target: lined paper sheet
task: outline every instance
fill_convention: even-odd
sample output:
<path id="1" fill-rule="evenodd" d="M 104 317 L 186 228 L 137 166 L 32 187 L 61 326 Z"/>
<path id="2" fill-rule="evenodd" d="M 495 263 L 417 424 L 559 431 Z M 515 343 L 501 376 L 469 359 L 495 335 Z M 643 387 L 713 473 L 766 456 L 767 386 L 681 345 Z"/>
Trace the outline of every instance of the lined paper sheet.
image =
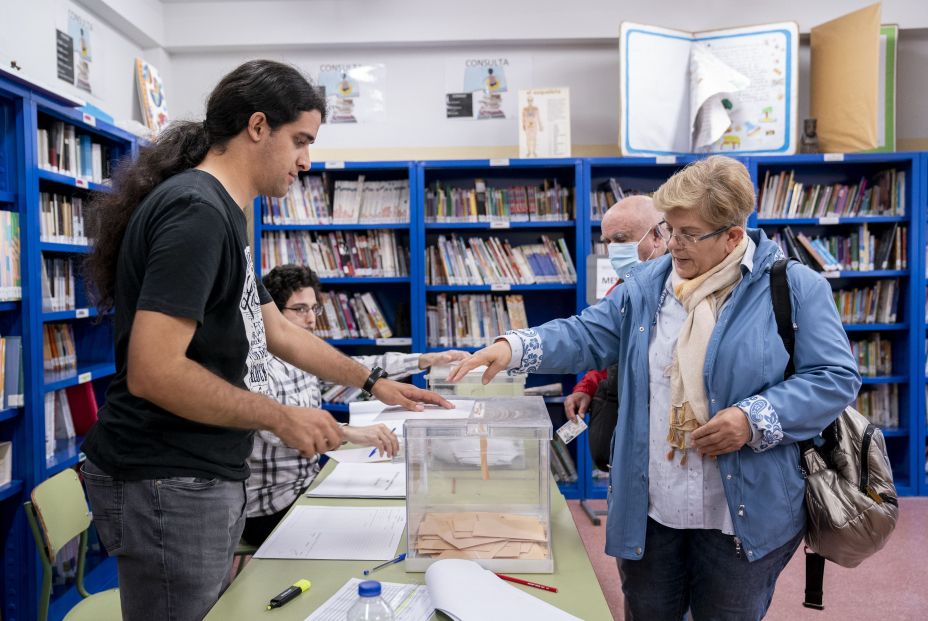
<path id="1" fill-rule="evenodd" d="M 346 507 L 324 506 L 297 506 L 293 510 L 257 551 L 254 558 L 340 560 L 389 560 L 394 558 L 406 523 L 406 507 Z"/>
<path id="2" fill-rule="evenodd" d="M 382 596 L 393 609 L 395 621 L 427 621 L 432 615 L 434 611 L 426 586 L 422 585 L 381 582 Z M 320 607 L 304 620 L 307 621 L 344 621 L 350 608 L 358 598 L 358 586 L 363 580 L 352 578 Z"/>
<path id="3" fill-rule="evenodd" d="M 360 498 L 406 498 L 406 466 L 402 463 L 338 463 L 331 473 L 308 491 L 306 495 L 310 497 Z"/>

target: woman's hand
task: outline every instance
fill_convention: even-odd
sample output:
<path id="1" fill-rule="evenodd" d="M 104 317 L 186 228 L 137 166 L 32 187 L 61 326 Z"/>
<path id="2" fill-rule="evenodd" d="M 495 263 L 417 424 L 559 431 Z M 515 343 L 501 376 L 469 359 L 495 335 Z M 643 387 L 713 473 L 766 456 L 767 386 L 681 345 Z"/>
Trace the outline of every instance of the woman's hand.
<path id="1" fill-rule="evenodd" d="M 418 361 L 418 369 L 425 369 L 436 365 L 447 364 L 464 360 L 471 356 L 468 352 L 457 350 L 449 350 L 445 351 L 421 354 Z"/>
<path id="2" fill-rule="evenodd" d="M 703 455 L 715 458 L 719 455 L 739 451 L 752 437 L 752 428 L 744 411 L 737 407 L 729 407 L 720 411 L 705 424 L 693 431 L 691 435 L 693 446 Z"/>
<path id="3" fill-rule="evenodd" d="M 382 424 L 377 425 L 353 427 L 347 426 L 342 428 L 347 441 L 364 447 L 371 446 L 377 448 L 381 457 L 385 454 L 392 458 L 399 452 L 399 445 L 397 437 L 388 427 Z"/>
<path id="4" fill-rule="evenodd" d="M 449 374 L 448 381 L 455 383 L 461 379 L 474 368 L 485 365 L 487 368 L 482 377 L 483 384 L 488 384 L 494 376 L 507 367 L 512 357 L 512 350 L 507 340 L 503 339 L 483 349 L 466 359 Z"/>

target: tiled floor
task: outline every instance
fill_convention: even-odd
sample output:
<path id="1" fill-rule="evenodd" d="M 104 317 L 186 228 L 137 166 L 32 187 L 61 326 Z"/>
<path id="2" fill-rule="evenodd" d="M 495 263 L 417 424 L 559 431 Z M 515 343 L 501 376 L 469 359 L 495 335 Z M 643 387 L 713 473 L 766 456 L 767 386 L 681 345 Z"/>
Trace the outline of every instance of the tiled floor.
<path id="1" fill-rule="evenodd" d="M 804 585 L 804 563 L 801 547 L 780 577 L 771 607 L 766 618 L 772 621 L 790 621 L 803 618 L 812 621 L 853 620 L 903 621 L 928 619 L 928 498 L 903 498 L 901 502 L 900 520 L 894 533 L 884 550 L 854 569 L 845 569 L 829 563 L 826 567 L 825 579 L 824 612 L 802 608 Z M 621 591 L 615 559 L 604 554 L 605 518 L 602 526 L 593 526 L 576 501 L 570 501 L 569 505 L 615 620 L 623 620 Z M 605 501 L 592 501 L 594 507 L 605 508 Z"/>

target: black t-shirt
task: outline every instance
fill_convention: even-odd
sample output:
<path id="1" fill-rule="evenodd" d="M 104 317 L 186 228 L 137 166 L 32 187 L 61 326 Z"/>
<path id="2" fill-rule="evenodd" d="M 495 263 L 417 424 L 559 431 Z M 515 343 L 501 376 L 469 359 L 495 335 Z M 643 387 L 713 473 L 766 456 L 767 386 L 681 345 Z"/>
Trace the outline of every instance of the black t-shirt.
<path id="1" fill-rule="evenodd" d="M 112 476 L 129 481 L 185 475 L 243 481 L 250 474 L 245 462 L 252 448 L 252 431 L 205 425 L 178 416 L 130 393 L 127 384 L 127 347 L 136 310 L 154 311 L 198 322 L 186 356 L 237 387 L 267 394 L 267 348 L 260 306 L 272 300 L 256 276 L 247 237 L 246 217 L 224 188 L 210 173 L 189 169 L 156 186 L 131 216 L 119 255 L 116 278 L 115 317 L 116 374 L 111 383 L 97 422 L 88 433 L 82 448 L 91 461 Z"/>

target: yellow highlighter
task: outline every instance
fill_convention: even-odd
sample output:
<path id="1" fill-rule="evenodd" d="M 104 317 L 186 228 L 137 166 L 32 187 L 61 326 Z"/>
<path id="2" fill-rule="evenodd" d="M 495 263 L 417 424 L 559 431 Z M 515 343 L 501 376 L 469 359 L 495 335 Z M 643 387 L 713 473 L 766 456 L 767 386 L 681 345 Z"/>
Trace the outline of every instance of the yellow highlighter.
<path id="1" fill-rule="evenodd" d="M 300 579 L 291 586 L 271 599 L 267 606 L 267 610 L 280 607 L 292 600 L 302 593 L 311 588 L 311 581 L 304 579 Z"/>

